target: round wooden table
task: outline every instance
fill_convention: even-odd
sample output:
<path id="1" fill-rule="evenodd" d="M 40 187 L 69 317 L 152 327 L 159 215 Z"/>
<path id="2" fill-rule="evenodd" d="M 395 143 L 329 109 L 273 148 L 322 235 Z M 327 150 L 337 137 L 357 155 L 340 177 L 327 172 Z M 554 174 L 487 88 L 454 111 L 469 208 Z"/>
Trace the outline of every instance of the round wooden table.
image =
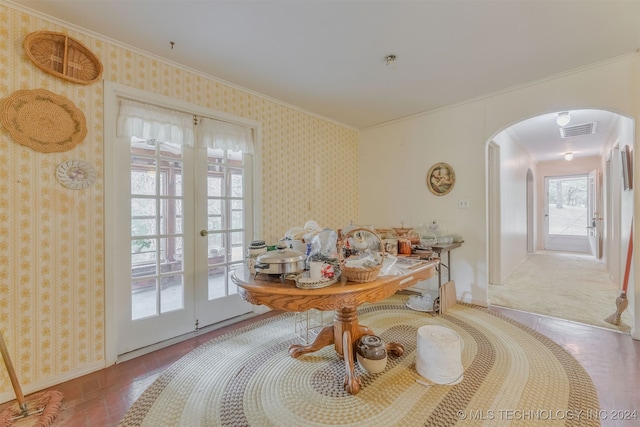
<path id="1" fill-rule="evenodd" d="M 362 303 L 379 301 L 392 295 L 396 292 L 433 276 L 438 261 L 424 261 L 408 269 L 405 274 L 398 276 L 383 276 L 371 282 L 365 283 L 356 283 L 342 281 L 321 289 L 301 289 L 296 286 L 294 281 L 287 280 L 283 283 L 279 276 L 273 277 L 263 274 L 253 275 L 246 268 L 235 270 L 232 275 L 232 281 L 239 286 L 239 292 L 244 299 L 252 304 L 265 305 L 273 309 L 291 312 L 301 312 L 311 309 L 316 309 L 324 311 L 335 310 L 334 323 L 322 329 L 314 341 L 309 345 L 295 344 L 289 348 L 290 356 L 296 358 L 304 354 L 316 351 L 332 343 L 339 357 L 344 358 L 346 370 L 344 382 L 345 389 L 351 394 L 356 394 L 360 391 L 361 383 L 355 372 L 355 359 L 354 346 L 357 340 L 364 335 L 376 335 L 372 330 L 358 322 L 357 307 Z M 400 343 L 386 343 L 388 353 L 398 357 L 403 354 L 404 348 Z"/>

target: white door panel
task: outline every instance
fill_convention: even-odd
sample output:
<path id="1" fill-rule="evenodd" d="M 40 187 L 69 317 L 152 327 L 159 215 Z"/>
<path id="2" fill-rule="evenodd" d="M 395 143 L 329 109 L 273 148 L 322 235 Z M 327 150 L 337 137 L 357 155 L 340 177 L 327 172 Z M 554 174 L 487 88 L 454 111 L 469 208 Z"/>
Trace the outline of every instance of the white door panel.
<path id="1" fill-rule="evenodd" d="M 122 168 L 118 178 L 118 192 L 116 202 L 119 210 L 127 213 L 116 233 L 116 244 L 124 249 L 117 252 L 116 293 L 118 308 L 118 355 L 186 333 L 194 329 L 195 300 L 189 265 L 184 262 L 183 249 L 190 244 L 185 232 L 192 226 L 184 221 L 184 206 L 193 196 L 183 178 L 183 170 L 193 156 L 188 149 L 150 141 L 133 143 L 124 137 L 115 141 L 117 158 L 120 165 L 127 164 L 128 168 Z M 187 178 L 187 185 L 193 179 Z"/>
<path id="2" fill-rule="evenodd" d="M 198 168 L 204 171 L 204 176 L 196 182 L 197 196 L 195 200 L 195 223 L 199 225 L 196 235 L 195 246 L 197 250 L 195 272 L 198 285 L 196 289 L 196 315 L 199 328 L 251 311 L 253 307 L 238 295 L 236 285 L 231 282 L 229 275 L 231 270 L 242 266 L 247 245 L 245 240 L 246 208 L 246 194 L 251 194 L 251 186 L 246 183 L 246 171 L 251 168 L 250 156 L 243 156 L 236 153 L 204 148 L 200 148 L 197 158 Z"/>

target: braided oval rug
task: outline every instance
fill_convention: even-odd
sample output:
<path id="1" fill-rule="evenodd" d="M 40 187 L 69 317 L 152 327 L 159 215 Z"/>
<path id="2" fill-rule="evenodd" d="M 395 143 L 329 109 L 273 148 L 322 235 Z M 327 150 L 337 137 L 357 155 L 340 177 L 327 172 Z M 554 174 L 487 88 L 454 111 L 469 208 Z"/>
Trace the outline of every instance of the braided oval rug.
<path id="1" fill-rule="evenodd" d="M 524 325 L 476 306 L 458 304 L 444 315 L 433 316 L 406 308 L 407 295 L 395 295 L 379 303 L 362 305 L 359 309 L 359 322 L 368 326 L 386 342 L 397 341 L 406 347 L 402 357 L 390 357 L 384 371 L 378 374 L 368 374 L 356 365 L 356 371 L 363 383 L 359 394 L 351 395 L 343 390 L 344 364 L 331 345 L 293 360 L 288 354 L 289 345 L 301 342 L 294 332 L 294 315 L 283 314 L 240 329 L 204 344 L 175 363 L 150 386 L 126 413 L 118 426 L 172 426 L 451 426 L 455 425 L 572 426 L 597 426 L 598 397 L 591 378 L 574 358 L 551 340 Z M 454 329 L 462 339 L 463 380 L 456 385 L 422 385 L 415 380 L 424 380 L 415 369 L 418 327 L 430 324 Z"/>

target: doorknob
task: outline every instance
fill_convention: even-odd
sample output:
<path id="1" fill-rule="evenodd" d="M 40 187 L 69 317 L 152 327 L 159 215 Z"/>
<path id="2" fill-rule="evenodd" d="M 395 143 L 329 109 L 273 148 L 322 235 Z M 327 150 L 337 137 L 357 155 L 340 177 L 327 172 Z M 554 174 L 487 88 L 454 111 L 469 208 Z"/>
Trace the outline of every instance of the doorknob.
<path id="1" fill-rule="evenodd" d="M 200 235 L 203 237 L 204 237 L 208 236 L 209 232 L 208 230 L 204 229 L 200 231 Z"/>

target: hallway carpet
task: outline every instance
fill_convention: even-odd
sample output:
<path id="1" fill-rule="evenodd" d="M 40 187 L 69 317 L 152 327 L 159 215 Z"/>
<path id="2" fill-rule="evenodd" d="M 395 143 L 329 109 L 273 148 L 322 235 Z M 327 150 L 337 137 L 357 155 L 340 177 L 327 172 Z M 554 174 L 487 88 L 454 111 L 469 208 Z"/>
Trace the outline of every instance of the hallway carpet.
<path id="1" fill-rule="evenodd" d="M 603 320 L 616 312 L 616 299 L 621 292 L 615 284 L 611 282 L 606 266 L 589 255 L 541 251 L 530 255 L 524 263 L 507 279 L 504 285 L 489 285 L 489 300 L 492 305 L 530 312 L 625 332 L 629 332 L 632 323 L 630 314 L 628 309 L 623 312 L 621 325 L 614 326 Z"/>

